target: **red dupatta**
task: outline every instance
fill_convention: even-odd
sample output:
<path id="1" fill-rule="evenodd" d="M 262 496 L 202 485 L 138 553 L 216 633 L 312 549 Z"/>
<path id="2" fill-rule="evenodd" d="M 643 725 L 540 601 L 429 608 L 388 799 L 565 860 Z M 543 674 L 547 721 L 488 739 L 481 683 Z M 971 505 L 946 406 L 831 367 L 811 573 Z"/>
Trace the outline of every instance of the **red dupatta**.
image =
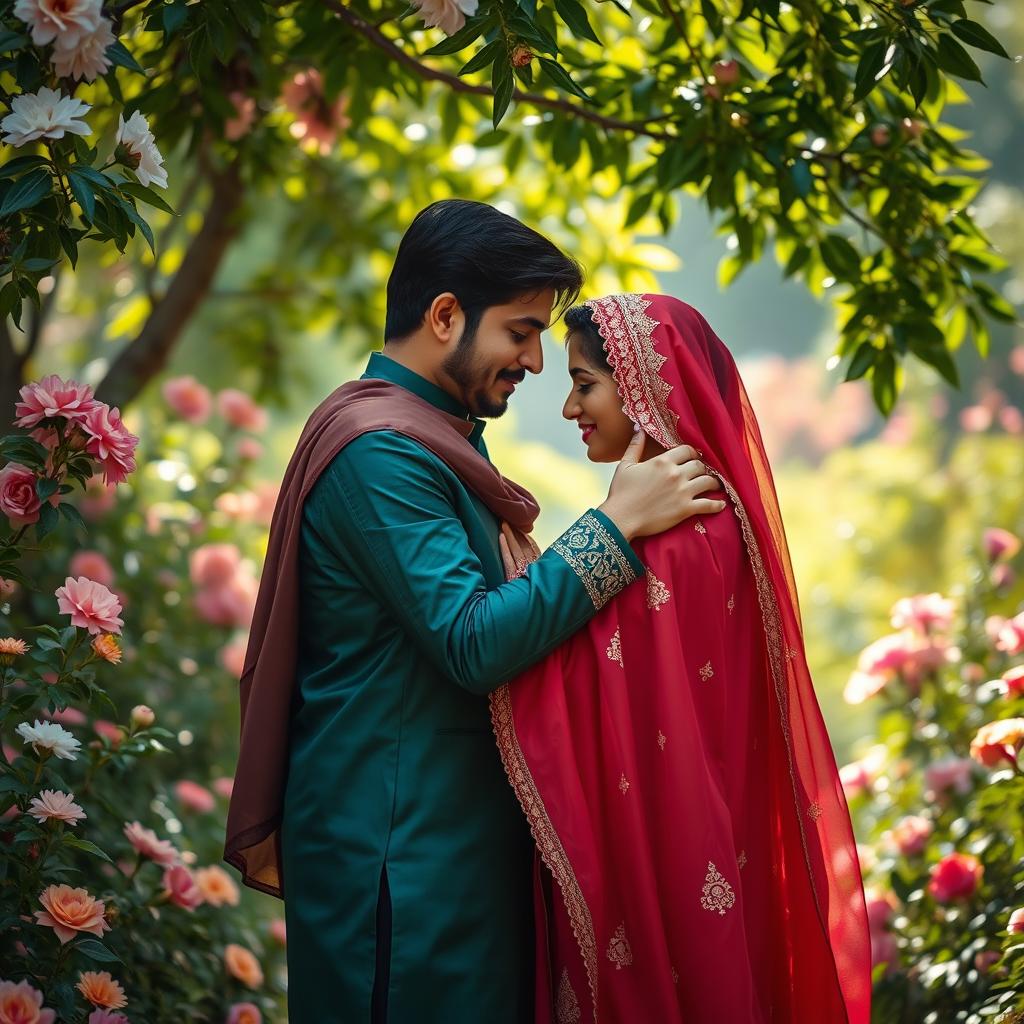
<path id="1" fill-rule="evenodd" d="M 506 770 L 526 814 L 544 867 L 538 870 L 538 1024 L 595 1020 L 601 1024 L 868 1023 L 870 1015 L 870 956 L 864 899 L 854 837 L 833 754 L 807 668 L 796 592 L 774 486 L 758 427 L 731 355 L 697 310 L 673 298 L 649 295 L 617 295 L 590 302 L 627 414 L 664 448 L 691 443 L 721 482 L 732 510 L 686 521 L 671 531 L 633 544 L 648 570 L 646 582 L 625 589 L 562 647 L 491 696 L 492 719 Z M 509 575 L 521 570 L 529 555 L 515 552 Z"/>

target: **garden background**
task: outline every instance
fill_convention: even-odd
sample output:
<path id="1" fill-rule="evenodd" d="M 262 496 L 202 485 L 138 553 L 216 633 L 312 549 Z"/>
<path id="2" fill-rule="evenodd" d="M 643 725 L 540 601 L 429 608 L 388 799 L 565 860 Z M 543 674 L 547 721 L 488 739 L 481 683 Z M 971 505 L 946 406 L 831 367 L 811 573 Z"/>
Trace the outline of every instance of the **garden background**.
<path id="1" fill-rule="evenodd" d="M 1024 3 L 633 0 L 529 2 L 304 3 L 71 0 L 57 17 L 46 0 L 16 0 L 0 7 L 0 412 L 10 425 L 0 472 L 0 737 L 0 1021 L 285 1021 L 285 936 L 280 903 L 237 885 L 220 860 L 238 733 L 237 683 L 277 484 L 307 414 L 382 343 L 384 283 L 402 230 L 427 202 L 455 195 L 491 202 L 552 236 L 585 264 L 588 295 L 620 290 L 670 292 L 698 307 L 737 356 L 772 457 L 800 591 L 808 655 L 861 841 L 876 969 L 875 1019 L 886 1024 L 1024 1020 L 1024 580 L 1024 339 L 1014 311 L 1024 299 L 1024 70 Z M 546 370 L 520 387 L 509 413 L 486 429 L 493 461 L 540 498 L 542 543 L 603 497 L 609 473 L 586 462 L 575 430 L 558 415 L 568 383 L 559 328 L 546 338 Z"/>

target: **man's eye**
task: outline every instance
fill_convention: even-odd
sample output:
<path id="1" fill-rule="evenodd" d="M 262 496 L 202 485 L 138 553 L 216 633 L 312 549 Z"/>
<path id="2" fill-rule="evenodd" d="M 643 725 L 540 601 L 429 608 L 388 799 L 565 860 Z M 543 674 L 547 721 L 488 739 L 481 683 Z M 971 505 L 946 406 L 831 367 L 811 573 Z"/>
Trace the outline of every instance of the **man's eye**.
<path id="1" fill-rule="evenodd" d="M 526 340 L 527 336 L 528 335 L 520 334 L 514 331 L 510 331 L 511 334 L 516 343 L 520 343 Z"/>

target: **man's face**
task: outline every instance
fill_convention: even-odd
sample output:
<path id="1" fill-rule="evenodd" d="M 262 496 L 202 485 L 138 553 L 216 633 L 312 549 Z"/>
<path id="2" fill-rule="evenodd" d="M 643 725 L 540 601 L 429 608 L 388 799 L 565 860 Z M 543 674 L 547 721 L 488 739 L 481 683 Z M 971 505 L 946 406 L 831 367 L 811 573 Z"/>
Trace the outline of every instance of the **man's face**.
<path id="1" fill-rule="evenodd" d="M 516 385 L 524 379 L 526 372 L 539 373 L 543 366 L 541 332 L 548 327 L 555 296 L 553 288 L 486 309 L 474 331 L 463 329 L 455 348 L 444 360 L 440 369 L 455 388 L 460 399 L 474 416 L 495 418 L 503 415 Z"/>

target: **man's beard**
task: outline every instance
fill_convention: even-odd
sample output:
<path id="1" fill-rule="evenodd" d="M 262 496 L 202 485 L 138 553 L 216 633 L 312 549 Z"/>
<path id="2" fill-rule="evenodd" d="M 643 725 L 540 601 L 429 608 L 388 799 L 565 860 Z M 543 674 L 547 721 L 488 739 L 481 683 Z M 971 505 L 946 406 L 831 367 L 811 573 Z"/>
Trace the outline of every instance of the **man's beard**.
<path id="1" fill-rule="evenodd" d="M 475 417 L 498 418 L 508 410 L 508 398 L 503 398 L 496 400 L 489 395 L 488 388 L 491 383 L 490 372 L 478 363 L 475 357 L 475 342 L 478 324 L 471 329 L 467 328 L 461 336 L 456 349 L 443 363 L 441 369 L 459 387 L 463 403 Z M 518 384 L 525 376 L 525 370 L 503 370 L 496 377 Z"/>

